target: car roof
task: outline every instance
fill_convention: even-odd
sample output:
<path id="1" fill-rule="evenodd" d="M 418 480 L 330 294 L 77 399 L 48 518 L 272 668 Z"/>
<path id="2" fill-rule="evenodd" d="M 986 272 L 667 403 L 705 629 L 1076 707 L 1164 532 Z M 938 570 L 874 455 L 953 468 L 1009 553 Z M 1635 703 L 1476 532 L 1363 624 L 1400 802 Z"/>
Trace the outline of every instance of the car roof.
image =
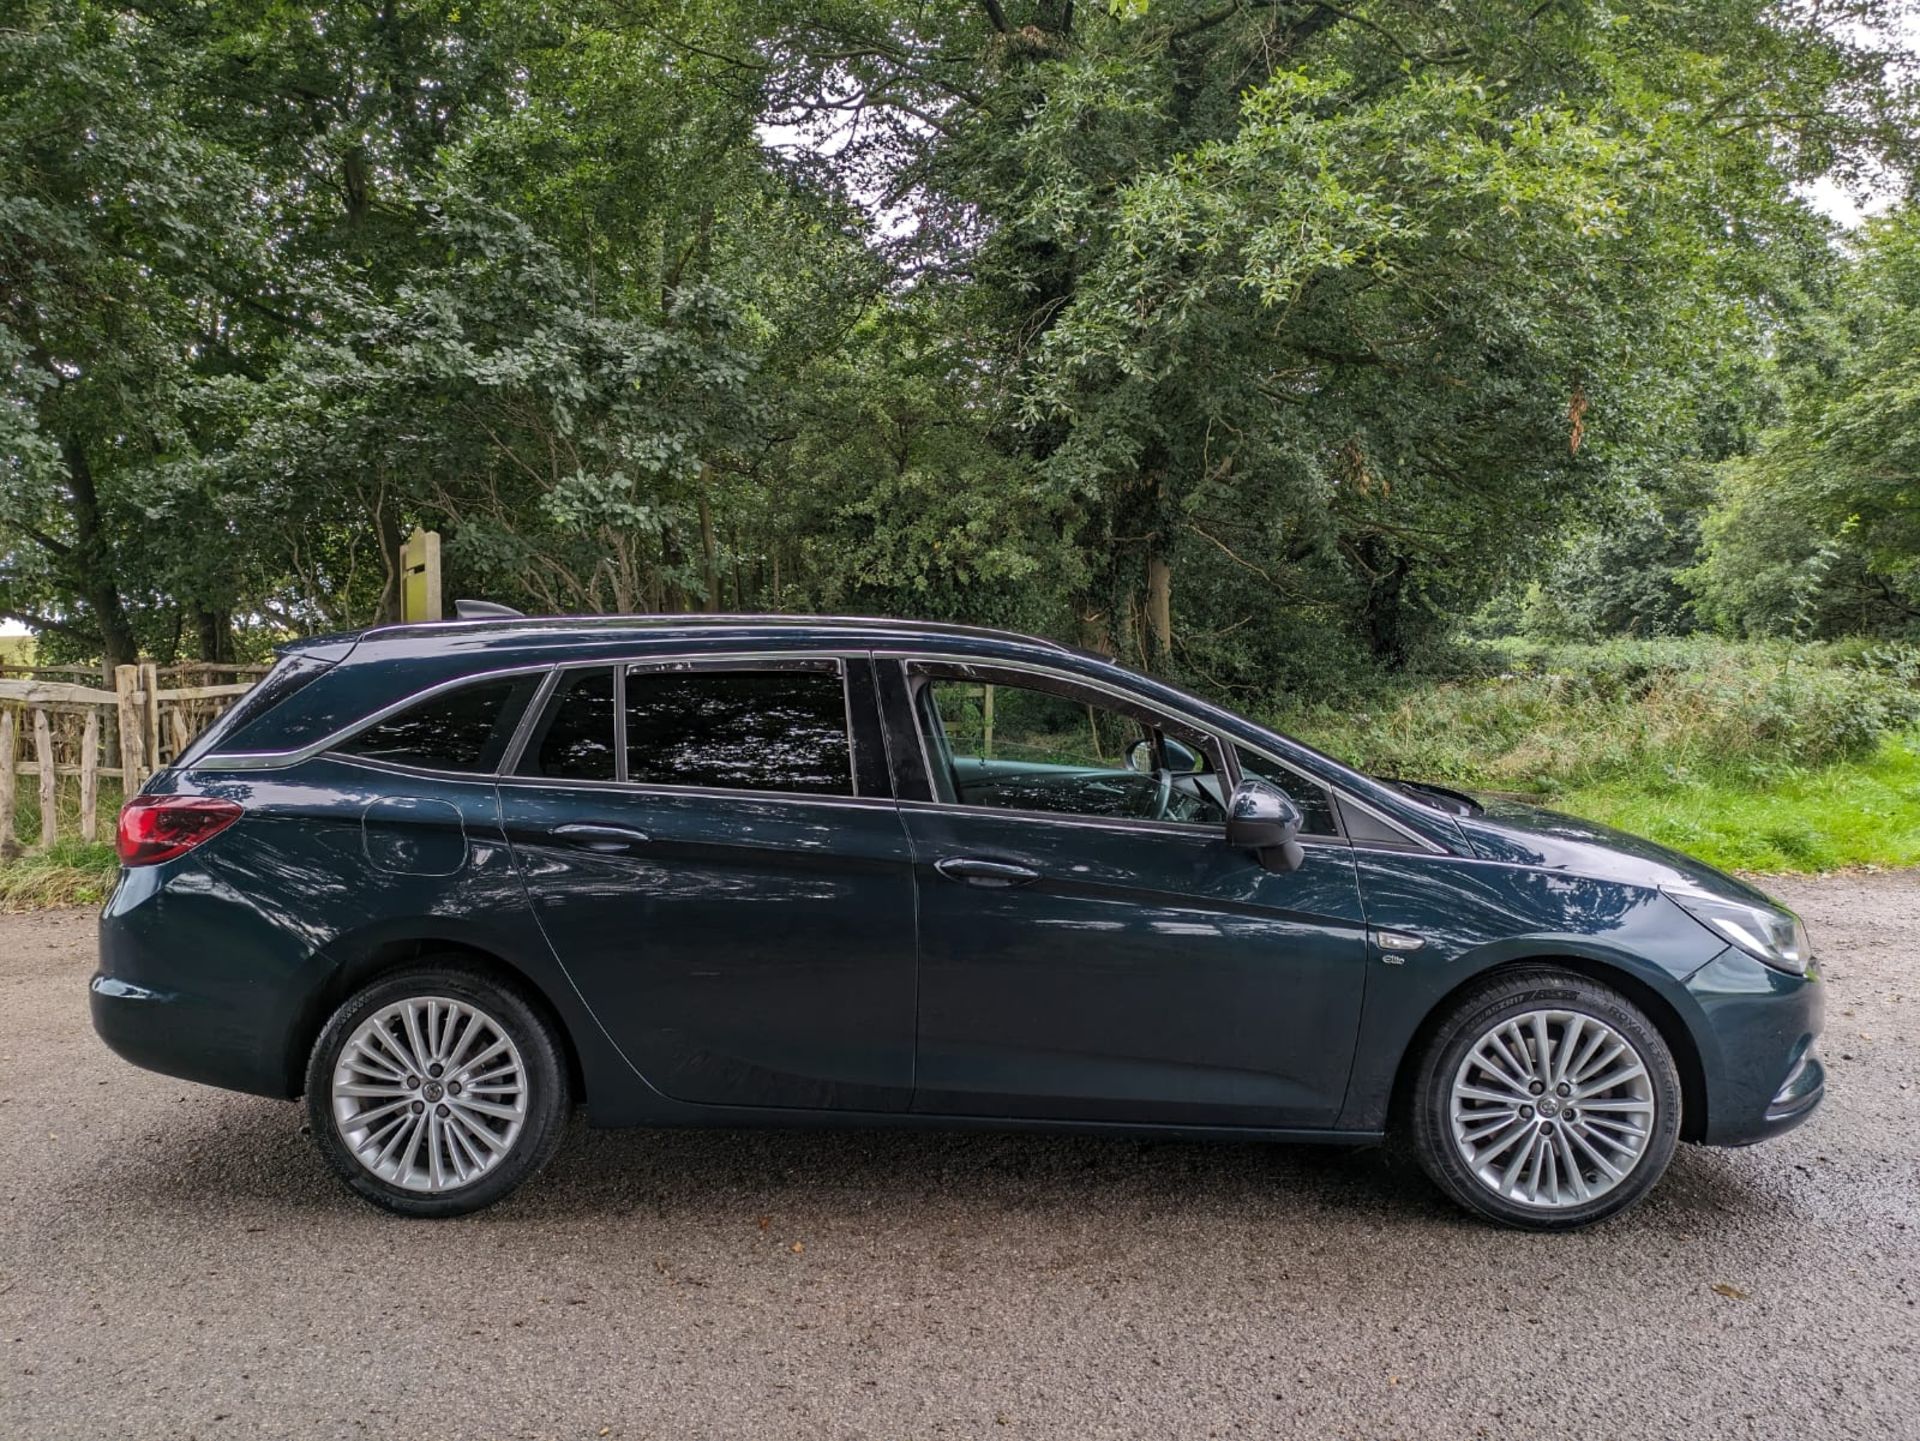
<path id="1" fill-rule="evenodd" d="M 985 641 L 1095 659 L 1105 659 L 1052 640 L 1001 629 L 921 620 L 877 617 L 774 614 L 695 614 L 492 617 L 381 625 L 348 635 L 314 639 L 350 643 L 353 649 L 399 647 L 414 651 L 433 650 L 436 640 L 461 649 L 509 650 L 523 647 L 547 649 L 571 639 L 601 645 L 633 641 L 656 645 L 678 642 L 703 645 L 718 641 L 778 640 L 782 645 L 811 643 L 897 646 L 922 641 Z"/>

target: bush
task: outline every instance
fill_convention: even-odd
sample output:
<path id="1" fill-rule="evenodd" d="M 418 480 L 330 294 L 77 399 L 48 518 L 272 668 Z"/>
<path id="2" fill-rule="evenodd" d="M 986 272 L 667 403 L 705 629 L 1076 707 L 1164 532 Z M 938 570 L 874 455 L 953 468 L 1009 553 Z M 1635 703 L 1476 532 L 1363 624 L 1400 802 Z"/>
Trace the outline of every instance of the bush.
<path id="1" fill-rule="evenodd" d="M 1758 781 L 1872 754 L 1883 739 L 1920 723 L 1920 651 L 1909 648 L 1735 644 L 1690 638 L 1555 648 L 1515 642 L 1481 648 L 1478 675 L 1404 687 L 1374 705 L 1358 708 L 1307 705 L 1276 708 L 1275 724 L 1366 770 L 1488 788 L 1550 793 L 1634 773 L 1651 786 L 1682 783 L 1694 774 L 1742 775 Z"/>

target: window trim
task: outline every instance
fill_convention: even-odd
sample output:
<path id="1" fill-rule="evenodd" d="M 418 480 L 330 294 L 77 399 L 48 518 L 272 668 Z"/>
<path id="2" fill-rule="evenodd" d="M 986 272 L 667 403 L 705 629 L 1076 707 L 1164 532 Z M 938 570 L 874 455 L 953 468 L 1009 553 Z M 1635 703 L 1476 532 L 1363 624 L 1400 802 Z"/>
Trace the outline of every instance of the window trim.
<path id="1" fill-rule="evenodd" d="M 545 777 L 516 775 L 537 731 L 563 682 L 563 674 L 587 671 L 609 671 L 613 682 L 615 775 L 612 780 L 596 781 L 563 777 L 553 778 L 575 785 L 611 784 L 622 778 L 624 758 L 621 746 L 621 662 L 600 660 L 554 666 L 529 705 L 524 728 L 509 745 L 495 774 L 498 780 L 537 780 Z"/>

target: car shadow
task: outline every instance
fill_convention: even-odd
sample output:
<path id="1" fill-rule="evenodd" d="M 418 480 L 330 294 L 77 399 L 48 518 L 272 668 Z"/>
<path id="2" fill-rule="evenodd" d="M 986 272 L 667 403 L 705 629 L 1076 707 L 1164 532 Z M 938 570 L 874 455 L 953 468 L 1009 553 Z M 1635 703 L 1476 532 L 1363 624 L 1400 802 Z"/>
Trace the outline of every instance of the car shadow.
<path id="1" fill-rule="evenodd" d="M 583 1215 L 696 1221 L 723 1213 L 777 1213 L 856 1217 L 881 1207 L 891 1220 L 949 1218 L 958 1210 L 1079 1221 L 1092 1212 L 1111 1219 L 1180 1217 L 1270 1225 L 1399 1225 L 1486 1230 L 1444 1200 L 1405 1151 L 1253 1141 L 1179 1140 L 1081 1134 L 892 1128 L 595 1130 L 576 1117 L 547 1172 L 476 1221 L 544 1223 Z M 251 1219 L 263 1212 L 374 1216 L 331 1175 L 305 1132 L 303 1107 L 210 1092 L 200 1103 L 165 1112 L 140 1145 L 102 1156 L 99 1173 L 81 1179 L 88 1195 L 133 1194 L 147 1207 Z M 1734 1154 L 1684 1145 L 1648 1203 L 1616 1223 L 1688 1230 L 1713 1217 L 1797 1213 L 1801 1198 Z"/>

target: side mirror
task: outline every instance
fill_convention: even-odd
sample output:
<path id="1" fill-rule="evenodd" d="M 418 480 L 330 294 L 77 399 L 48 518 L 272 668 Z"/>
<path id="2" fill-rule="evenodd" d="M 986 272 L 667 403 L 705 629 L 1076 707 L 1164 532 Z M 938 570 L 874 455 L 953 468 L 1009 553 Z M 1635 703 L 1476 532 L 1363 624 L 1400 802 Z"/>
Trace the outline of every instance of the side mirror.
<path id="1" fill-rule="evenodd" d="M 1203 768 L 1202 756 L 1192 748 L 1175 738 L 1163 736 L 1161 742 L 1169 769 L 1176 774 L 1198 774 Z M 1153 741 L 1143 738 L 1128 749 L 1125 760 L 1129 769 L 1140 774 L 1155 774 L 1157 770 Z"/>
<path id="2" fill-rule="evenodd" d="M 1294 871 L 1303 863 L 1304 853 L 1297 839 L 1303 816 L 1294 802 L 1280 788 L 1257 778 L 1246 778 L 1234 789 L 1227 807 L 1226 839 L 1229 845 L 1253 851 L 1265 869 L 1282 873 Z"/>

